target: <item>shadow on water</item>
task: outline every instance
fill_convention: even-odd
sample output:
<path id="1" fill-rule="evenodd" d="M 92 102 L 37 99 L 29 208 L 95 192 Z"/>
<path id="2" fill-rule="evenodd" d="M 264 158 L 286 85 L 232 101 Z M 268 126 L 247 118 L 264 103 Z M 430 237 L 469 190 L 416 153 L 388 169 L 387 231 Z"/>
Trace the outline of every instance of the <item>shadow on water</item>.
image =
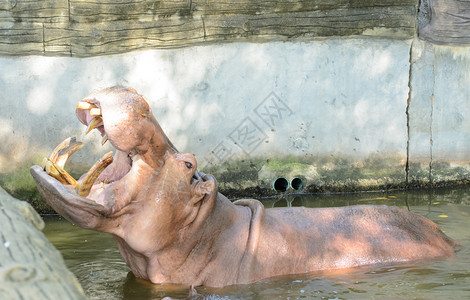
<path id="1" fill-rule="evenodd" d="M 410 210 L 426 217 L 437 223 L 445 233 L 457 240 L 462 245 L 456 255 L 450 259 L 421 261 L 408 264 L 363 267 L 326 273 L 299 274 L 261 280 L 253 284 L 233 286 L 218 289 L 203 287 L 197 287 L 198 292 L 203 295 L 216 294 L 222 299 L 295 299 L 308 298 L 331 299 L 423 299 L 456 297 L 463 298 L 470 297 L 470 209 L 470 189 L 466 188 L 424 191 L 326 195 L 292 195 L 262 200 L 266 208 L 292 206 L 321 207 L 356 205 L 379 204 L 393 205 Z M 123 262 L 113 238 L 109 235 L 79 228 L 57 216 L 45 216 L 46 225 L 45 234 L 61 252 L 67 265 L 78 278 L 89 299 L 160 299 L 167 296 L 182 299 L 188 296 L 188 287 L 177 285 L 154 285 L 144 280 L 137 279 Z"/>

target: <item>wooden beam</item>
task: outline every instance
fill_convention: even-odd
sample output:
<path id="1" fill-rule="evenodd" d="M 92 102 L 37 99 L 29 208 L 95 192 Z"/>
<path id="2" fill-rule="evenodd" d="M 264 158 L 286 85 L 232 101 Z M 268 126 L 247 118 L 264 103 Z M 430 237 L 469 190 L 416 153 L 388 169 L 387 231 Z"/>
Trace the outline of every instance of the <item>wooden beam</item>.
<path id="1" fill-rule="evenodd" d="M 370 36 L 409 39 L 416 35 L 416 26 L 417 0 L 364 0 L 360 1 L 340 0 L 307 1 L 291 0 L 275 1 L 241 0 L 234 3 L 227 0 L 218 1 L 212 0 L 162 0 L 158 1 L 142 0 L 108 0 L 102 1 L 80 0 L 31 0 L 27 1 L 4 1 L 0 6 L 0 55 L 30 55 L 71 56 L 84 57 L 128 52 L 139 49 L 181 47 L 206 43 L 240 41 L 262 42 L 276 40 L 305 40 L 324 37 Z"/>

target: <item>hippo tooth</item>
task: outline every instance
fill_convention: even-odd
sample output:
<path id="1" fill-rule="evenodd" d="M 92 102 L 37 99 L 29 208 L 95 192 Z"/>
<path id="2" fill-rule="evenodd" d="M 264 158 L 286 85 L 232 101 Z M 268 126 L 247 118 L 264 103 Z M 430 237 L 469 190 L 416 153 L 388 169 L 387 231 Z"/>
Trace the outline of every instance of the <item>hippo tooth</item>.
<path id="1" fill-rule="evenodd" d="M 97 125 L 102 122 L 102 118 L 100 116 L 96 116 L 91 120 L 86 129 L 85 134 L 88 134 L 92 129 L 96 128 Z"/>
<path id="2" fill-rule="evenodd" d="M 77 189 L 78 194 L 83 197 L 87 197 L 94 183 L 98 177 L 104 170 L 107 166 L 113 162 L 113 155 L 112 157 L 113 152 L 111 150 L 102 157 L 92 166 L 83 179 L 83 180 Z"/>
<path id="3" fill-rule="evenodd" d="M 62 183 L 65 184 L 69 184 L 75 187 L 76 187 L 78 183 L 77 182 L 70 174 L 50 160 L 48 160 L 45 169 L 47 173 L 58 180 Z"/>
<path id="4" fill-rule="evenodd" d="M 64 170 L 65 163 L 69 157 L 83 146 L 83 143 L 77 142 L 75 137 L 69 137 L 60 143 L 52 152 L 49 158 L 45 162 L 44 169 L 47 173 L 55 178 L 64 184 L 70 184 L 74 186 L 77 184 L 75 179 Z"/>
<path id="5" fill-rule="evenodd" d="M 96 106 L 88 102 L 82 101 L 81 101 L 77 103 L 77 108 L 80 109 L 88 110 L 94 108 L 96 108 Z"/>
<path id="6" fill-rule="evenodd" d="M 104 135 L 101 141 L 101 144 L 103 147 L 108 140 L 108 137 L 105 135 Z"/>
<path id="7" fill-rule="evenodd" d="M 69 157 L 71 155 L 81 148 L 84 144 L 76 141 L 76 137 L 69 137 L 63 141 L 57 146 L 56 146 L 49 157 L 50 162 L 51 161 L 55 164 L 64 169 L 65 163 Z"/>
<path id="8" fill-rule="evenodd" d="M 101 109 L 99 108 L 91 108 L 90 111 L 90 115 L 93 116 L 101 116 Z"/>

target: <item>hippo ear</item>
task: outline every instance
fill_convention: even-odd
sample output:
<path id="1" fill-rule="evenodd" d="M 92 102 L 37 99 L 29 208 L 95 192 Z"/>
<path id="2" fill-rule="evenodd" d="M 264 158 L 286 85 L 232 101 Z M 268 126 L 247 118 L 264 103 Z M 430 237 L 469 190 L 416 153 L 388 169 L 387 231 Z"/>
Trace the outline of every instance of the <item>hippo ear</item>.
<path id="1" fill-rule="evenodd" d="M 194 204 L 198 202 L 203 199 L 205 195 L 208 195 L 212 193 L 216 190 L 216 185 L 214 181 L 210 180 L 208 180 L 198 185 L 197 188 L 196 192 L 192 199 Z"/>

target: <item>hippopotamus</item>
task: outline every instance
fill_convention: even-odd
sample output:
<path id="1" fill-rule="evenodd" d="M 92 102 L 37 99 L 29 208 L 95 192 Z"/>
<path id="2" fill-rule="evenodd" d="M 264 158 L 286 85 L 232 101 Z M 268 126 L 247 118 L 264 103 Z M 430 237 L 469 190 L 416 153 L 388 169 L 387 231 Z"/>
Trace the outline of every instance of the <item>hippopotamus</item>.
<path id="1" fill-rule="evenodd" d="M 87 131 L 98 130 L 106 143 L 107 139 L 115 149 L 114 155 L 108 153 L 77 181 L 64 170 L 65 160 L 81 146 L 75 139 L 67 139 L 56 148 L 43 166 L 31 166 L 31 173 L 43 198 L 59 213 L 69 221 L 81 227 L 111 234 L 115 239 L 124 260 L 136 277 L 146 279 L 156 284 L 163 283 L 216 287 L 251 283 L 264 278 L 282 275 L 352 268 L 358 266 L 407 262 L 421 259 L 444 258 L 454 255 L 456 242 L 443 233 L 435 223 L 421 216 L 397 207 L 364 205 L 345 207 L 319 208 L 291 207 L 265 209 L 260 200 L 244 199 L 232 202 L 219 192 L 214 177 L 197 170 L 197 161 L 194 155 L 179 152 L 169 140 L 156 120 L 146 99 L 131 88 L 113 87 L 90 94 L 77 104 L 77 118 L 87 126 Z"/>

